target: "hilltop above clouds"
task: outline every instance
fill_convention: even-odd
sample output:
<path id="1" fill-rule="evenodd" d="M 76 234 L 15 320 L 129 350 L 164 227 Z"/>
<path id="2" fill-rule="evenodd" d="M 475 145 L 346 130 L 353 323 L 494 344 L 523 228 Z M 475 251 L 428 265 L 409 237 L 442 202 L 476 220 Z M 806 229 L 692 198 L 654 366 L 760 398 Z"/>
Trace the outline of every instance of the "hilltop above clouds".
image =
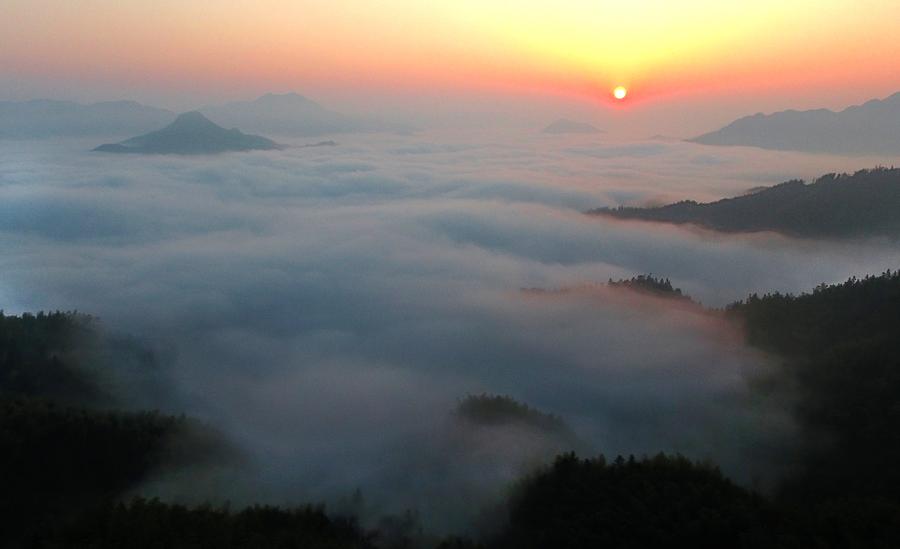
<path id="1" fill-rule="evenodd" d="M 863 104 L 849 107 L 839 112 L 823 109 L 801 111 L 787 110 L 767 115 L 760 113 L 739 119 L 720 129 L 697 137 L 690 141 L 702 144 L 722 146 L 749 146 L 775 150 L 791 150 L 824 153 L 847 154 L 900 154 L 900 92 L 882 100 L 874 99 Z"/>
<path id="2" fill-rule="evenodd" d="M 246 134 L 235 128 L 229 130 L 217 125 L 197 111 L 182 114 L 171 124 L 162 129 L 117 143 L 101 145 L 94 150 L 98 152 L 117 153 L 162 154 L 211 154 L 236 151 L 269 150 L 281 148 L 277 143 L 261 136 Z"/>

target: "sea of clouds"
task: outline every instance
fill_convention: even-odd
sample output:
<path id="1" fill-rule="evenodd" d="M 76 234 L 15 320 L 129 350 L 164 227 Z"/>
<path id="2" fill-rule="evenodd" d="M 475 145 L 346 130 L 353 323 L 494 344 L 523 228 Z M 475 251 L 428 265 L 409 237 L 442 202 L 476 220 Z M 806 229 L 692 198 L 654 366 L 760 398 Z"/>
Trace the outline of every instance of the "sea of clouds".
<path id="1" fill-rule="evenodd" d="M 717 149 L 668 140 L 613 144 L 603 136 L 506 135 L 495 133 L 341 136 L 338 146 L 198 157 L 110 155 L 88 152 L 93 144 L 82 141 L 0 141 L 0 307 L 10 312 L 73 308 L 99 316 L 106 328 L 140 338 L 157 351 L 166 397 L 150 396 L 133 386 L 132 402 L 196 416 L 222 430 L 247 456 L 241 470 L 160 478 L 145 489 L 172 498 L 275 502 L 340 501 L 358 488 L 377 513 L 418 509 L 425 523 L 438 529 L 458 529 L 538 458 L 566 449 L 557 441 L 538 441 L 518 432 L 462 434 L 451 413 L 459 397 L 484 392 L 505 394 L 564 418 L 594 451 L 609 455 L 666 451 L 715 461 L 740 481 L 753 482 L 770 475 L 793 428 L 782 404 L 749 389 L 768 364 L 715 316 L 651 299 L 629 298 L 604 290 L 554 295 L 523 293 L 522 288 L 564 288 L 646 273 L 663 276 L 707 306 L 720 307 L 753 292 L 806 290 L 900 265 L 900 245 L 877 241 L 835 243 L 800 241 L 771 234 L 721 235 L 695 229 L 607 220 L 582 215 L 587 208 L 733 196 L 760 185 L 874 166 L 880 159 L 830 157 L 743 149 Z"/>

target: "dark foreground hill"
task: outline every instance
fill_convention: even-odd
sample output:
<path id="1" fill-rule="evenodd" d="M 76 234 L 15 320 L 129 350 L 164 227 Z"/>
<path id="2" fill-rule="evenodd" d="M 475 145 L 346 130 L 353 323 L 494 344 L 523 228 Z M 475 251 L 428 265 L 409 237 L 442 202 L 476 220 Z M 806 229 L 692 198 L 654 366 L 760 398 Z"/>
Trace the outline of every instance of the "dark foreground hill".
<path id="1" fill-rule="evenodd" d="M 139 499 L 123 504 L 122 494 L 166 461 L 172 467 L 171 437 L 177 437 L 178 462 L 195 462 L 216 449 L 205 436 L 197 446 L 183 436 L 191 421 L 152 413 L 105 412 L 88 406 L 96 391 L 84 390 L 91 379 L 72 380 L 84 370 L 73 351 L 91 324 L 87 318 L 65 314 L 0 316 L 0 464 L 4 489 L 0 491 L 0 544 L 4 547 L 180 548 L 295 547 L 323 548 L 414 547 L 518 549 L 551 547 L 834 548 L 900 548 L 900 437 L 896 428 L 900 416 L 900 273 L 890 272 L 834 285 L 822 285 L 803 295 L 753 295 L 720 311 L 709 311 L 744 327 L 747 343 L 772 355 L 772 369 L 747 387 L 753 398 L 782 398 L 796 425 L 795 446 L 784 451 L 787 475 L 772 494 L 758 494 L 727 479 L 715 465 L 673 456 L 580 459 L 568 453 L 515 482 L 487 525 L 472 527 L 479 540 L 392 536 L 389 522 L 367 532 L 351 520 L 327 515 L 321 508 L 305 506 L 295 509 L 252 507 L 242 510 L 205 506 L 189 508 L 174 504 Z M 561 420 L 507 398 L 484 395 L 463 400 L 457 412 L 464 420 L 488 426 L 513 422 L 553 431 L 565 428 Z M 665 279 L 638 277 L 617 285 L 673 293 Z M 49 397 L 87 400 L 84 408 L 69 408 L 47 401 Z"/>
<path id="2" fill-rule="evenodd" d="M 748 344 L 771 355 L 771 368 L 748 384 L 753 398 L 780 401 L 795 423 L 792 447 L 783 449 L 781 459 L 787 467 L 777 487 L 768 495 L 755 494 L 728 481 L 714 466 L 663 455 L 651 459 L 581 460 L 566 455 L 521 481 L 510 494 L 504 526 L 488 547 L 694 547 L 779 548 L 900 547 L 900 436 L 896 428 L 900 418 L 900 323 L 900 273 L 890 272 L 833 285 L 823 285 L 799 296 L 779 294 L 753 295 L 714 313 L 743 328 Z"/>
<path id="3" fill-rule="evenodd" d="M 878 168 L 859 171 L 853 174 L 828 174 L 809 184 L 796 180 L 769 187 L 747 195 L 706 203 L 683 201 L 661 207 L 643 208 L 631 207 L 603 208 L 587 211 L 591 215 L 680 224 L 692 224 L 723 232 L 747 232 L 774 231 L 793 236 L 813 238 L 845 238 L 871 236 L 898 237 L 900 233 L 900 168 Z"/>
<path id="4" fill-rule="evenodd" d="M 691 140 L 701 144 L 725 146 L 749 146 L 777 150 L 790 150 L 842 154 L 885 154 L 894 155 L 900 153 L 900 92 L 882 100 L 874 100 L 836 112 L 824 109 L 801 111 L 791 110 L 765 115 L 761 113 L 739 119 L 716 131 L 702 135 Z"/>
<path id="5" fill-rule="evenodd" d="M 108 384 L 96 366 L 110 350 L 115 350 L 121 367 L 127 359 L 121 349 L 100 349 L 111 344 L 100 341 L 97 322 L 90 317 L 74 313 L 26 314 L 8 317 L 0 311 L 0 508 L 0 547 L 31 547 L 58 546 L 48 542 L 72 520 L 123 495 L 159 470 L 193 466 L 210 466 L 231 455 L 231 449 L 219 433 L 195 421 L 148 411 L 128 411 L 111 409 L 118 395 L 107 394 Z M 37 541 L 47 535 L 47 546 Z M 76 543 L 65 543 L 60 546 L 83 546 Z"/>
<path id="6" fill-rule="evenodd" d="M 814 291 L 797 296 L 780 294 L 754 295 L 727 308 L 727 314 L 744 325 L 748 343 L 780 357 L 780 368 L 773 373 L 772 383 L 791 394 L 795 420 L 800 430 L 800 467 L 781 487 L 785 495 L 798 500 L 817 501 L 857 498 L 861 500 L 891 502 L 900 525 L 900 449 L 900 352 L 900 272 L 887 272 L 881 275 L 849 280 L 843 284 L 818 286 Z"/>
<path id="7" fill-rule="evenodd" d="M 98 147 L 94 151 L 114 153 L 167 154 L 211 154 L 236 151 L 269 150 L 281 148 L 278 144 L 264 137 L 244 133 L 237 129 L 225 129 L 212 122 L 199 112 L 194 111 L 182 114 L 171 124 L 160 130 L 136 137 L 114 144 L 105 144 Z"/>

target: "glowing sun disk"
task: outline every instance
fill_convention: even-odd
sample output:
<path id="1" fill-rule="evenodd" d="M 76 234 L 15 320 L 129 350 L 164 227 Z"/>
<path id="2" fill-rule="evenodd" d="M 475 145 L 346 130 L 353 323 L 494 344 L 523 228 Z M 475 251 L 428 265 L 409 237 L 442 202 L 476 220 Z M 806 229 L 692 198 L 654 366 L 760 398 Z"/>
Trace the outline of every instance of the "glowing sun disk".
<path id="1" fill-rule="evenodd" d="M 627 90 L 624 86 L 619 86 L 614 89 L 613 93 L 614 97 L 618 100 L 621 100 L 625 98 L 627 94 Z"/>

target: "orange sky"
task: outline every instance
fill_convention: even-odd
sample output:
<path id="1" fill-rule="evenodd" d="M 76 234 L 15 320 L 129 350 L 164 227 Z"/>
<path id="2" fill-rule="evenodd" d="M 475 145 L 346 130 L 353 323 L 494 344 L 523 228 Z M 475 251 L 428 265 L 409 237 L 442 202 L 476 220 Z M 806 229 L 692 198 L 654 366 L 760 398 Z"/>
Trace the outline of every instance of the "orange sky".
<path id="1" fill-rule="evenodd" d="M 69 95 L 142 96 L 229 98 L 285 90 L 340 94 L 368 90 L 381 93 L 473 92 L 543 94 L 608 105 L 612 87 L 621 84 L 630 88 L 627 102 L 615 107 L 634 109 L 678 98 L 692 100 L 733 96 L 804 97 L 808 106 L 874 97 L 900 90 L 900 0 L 621 0 L 519 1 L 325 0 L 0 0 L 0 68 L 8 84 L 0 84 L 0 99 L 14 94 L 66 91 Z"/>

